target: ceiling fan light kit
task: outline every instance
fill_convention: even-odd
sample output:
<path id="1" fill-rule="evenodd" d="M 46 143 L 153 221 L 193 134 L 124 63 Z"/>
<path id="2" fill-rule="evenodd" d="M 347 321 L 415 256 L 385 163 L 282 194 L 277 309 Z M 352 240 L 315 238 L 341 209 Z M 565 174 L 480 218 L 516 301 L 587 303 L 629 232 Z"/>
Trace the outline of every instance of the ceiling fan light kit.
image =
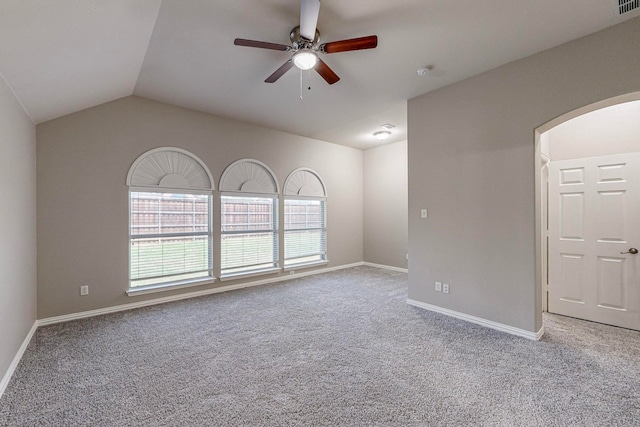
<path id="1" fill-rule="evenodd" d="M 336 73 L 323 61 L 319 58 L 318 53 L 329 54 L 356 50 L 371 49 L 377 47 L 377 35 L 370 36 L 319 44 L 320 33 L 317 29 L 317 24 L 320 7 L 320 0 L 301 0 L 300 19 L 300 25 L 292 29 L 289 36 L 291 42 L 291 46 L 280 44 L 237 38 L 234 41 L 234 45 L 290 52 L 294 52 L 293 56 L 264 81 L 272 84 L 294 66 L 302 70 L 315 69 L 326 82 L 331 85 L 340 80 Z"/>
<path id="2" fill-rule="evenodd" d="M 309 49 L 305 49 L 297 52 L 293 55 L 292 59 L 295 66 L 301 70 L 305 71 L 315 67 L 318 61 L 318 57 L 316 53 Z"/>

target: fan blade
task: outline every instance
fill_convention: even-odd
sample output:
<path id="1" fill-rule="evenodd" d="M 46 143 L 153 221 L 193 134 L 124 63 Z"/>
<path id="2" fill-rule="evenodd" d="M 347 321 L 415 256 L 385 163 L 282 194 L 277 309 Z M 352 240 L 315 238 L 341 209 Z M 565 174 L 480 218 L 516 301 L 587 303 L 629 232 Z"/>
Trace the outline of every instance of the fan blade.
<path id="1" fill-rule="evenodd" d="M 290 46 L 280 44 L 258 41 L 236 38 L 234 41 L 234 45 L 241 46 L 260 48 L 267 49 L 282 51 L 286 51 L 290 50 Z"/>
<path id="2" fill-rule="evenodd" d="M 301 0 L 300 23 L 300 35 L 310 41 L 314 41 L 319 13 L 320 5 L 320 0 Z"/>
<path id="3" fill-rule="evenodd" d="M 314 69 L 320 74 L 320 76 L 324 78 L 329 85 L 331 85 L 339 81 L 341 79 L 337 75 L 325 62 L 318 58 L 318 61 Z"/>
<path id="4" fill-rule="evenodd" d="M 271 75 L 264 81 L 267 83 L 273 83 L 275 82 L 290 69 L 294 66 L 294 65 L 291 59 L 290 59 L 286 62 Z"/>
<path id="5" fill-rule="evenodd" d="M 373 34 L 372 36 L 350 39 L 326 43 L 325 43 L 320 46 L 320 50 L 325 53 L 333 53 L 357 50 L 369 49 L 377 47 L 377 36 Z"/>

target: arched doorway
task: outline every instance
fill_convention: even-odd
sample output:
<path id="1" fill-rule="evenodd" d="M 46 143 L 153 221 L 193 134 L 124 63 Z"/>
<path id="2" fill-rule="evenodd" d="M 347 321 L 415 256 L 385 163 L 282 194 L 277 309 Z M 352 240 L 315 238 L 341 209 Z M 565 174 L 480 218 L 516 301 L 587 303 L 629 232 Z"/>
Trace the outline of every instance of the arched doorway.
<path id="1" fill-rule="evenodd" d="M 536 129 L 536 216 L 537 236 L 536 267 L 542 294 L 542 310 L 564 315 L 640 330 L 640 256 L 629 252 L 630 248 L 640 246 L 640 224 L 636 219 L 640 214 L 640 92 L 598 102 L 566 114 Z"/>

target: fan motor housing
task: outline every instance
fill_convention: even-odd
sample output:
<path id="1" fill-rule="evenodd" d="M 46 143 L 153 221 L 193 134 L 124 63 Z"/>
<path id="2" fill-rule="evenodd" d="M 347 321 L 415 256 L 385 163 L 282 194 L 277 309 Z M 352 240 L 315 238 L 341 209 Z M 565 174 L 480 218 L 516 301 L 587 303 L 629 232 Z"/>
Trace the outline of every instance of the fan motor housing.
<path id="1" fill-rule="evenodd" d="M 309 49 L 317 50 L 317 46 L 319 42 L 320 38 L 320 34 L 317 28 L 315 34 L 314 40 L 309 40 L 301 36 L 300 31 L 300 26 L 296 26 L 291 30 L 290 35 L 290 39 L 293 46 L 293 50 L 297 50 L 306 48 Z"/>

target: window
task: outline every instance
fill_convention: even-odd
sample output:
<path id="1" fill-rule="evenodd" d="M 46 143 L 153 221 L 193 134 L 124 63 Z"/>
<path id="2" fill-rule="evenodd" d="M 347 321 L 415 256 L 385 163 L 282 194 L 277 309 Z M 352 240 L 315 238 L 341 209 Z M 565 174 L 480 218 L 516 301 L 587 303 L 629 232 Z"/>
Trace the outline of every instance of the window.
<path id="1" fill-rule="evenodd" d="M 295 169 L 285 181 L 284 192 L 285 196 L 284 207 L 284 264 L 285 268 L 289 267 L 310 265 L 327 262 L 326 225 L 326 195 L 325 186 L 319 175 L 313 170 L 306 168 Z"/>
<path id="2" fill-rule="evenodd" d="M 242 275 L 273 272 L 279 270 L 278 217 L 278 186 L 273 172 L 261 162 L 251 159 L 241 159 L 229 165 L 223 174 L 220 182 L 221 198 L 221 278 L 230 278 Z"/>
<path id="3" fill-rule="evenodd" d="M 212 237 L 210 224 L 211 196 L 207 194 L 186 194 L 174 192 L 148 192 L 130 191 L 130 287 L 137 287 L 212 278 L 211 245 Z"/>
<path id="4" fill-rule="evenodd" d="M 277 197 L 268 197 L 222 196 L 221 213 L 221 276 L 233 274 L 274 268 L 278 266 L 278 232 Z"/>
<path id="5" fill-rule="evenodd" d="M 192 154 L 178 148 L 158 148 L 145 153 L 134 162 L 127 177 L 129 188 L 129 293 L 179 286 L 213 280 L 212 255 L 212 193 L 213 181 L 209 172 L 201 161 Z"/>
<path id="6" fill-rule="evenodd" d="M 284 263 L 285 267 L 294 265 L 320 262 L 326 260 L 326 231 L 325 200 L 286 198 L 284 207 L 285 211 L 285 229 L 284 233 L 285 257 Z"/>

